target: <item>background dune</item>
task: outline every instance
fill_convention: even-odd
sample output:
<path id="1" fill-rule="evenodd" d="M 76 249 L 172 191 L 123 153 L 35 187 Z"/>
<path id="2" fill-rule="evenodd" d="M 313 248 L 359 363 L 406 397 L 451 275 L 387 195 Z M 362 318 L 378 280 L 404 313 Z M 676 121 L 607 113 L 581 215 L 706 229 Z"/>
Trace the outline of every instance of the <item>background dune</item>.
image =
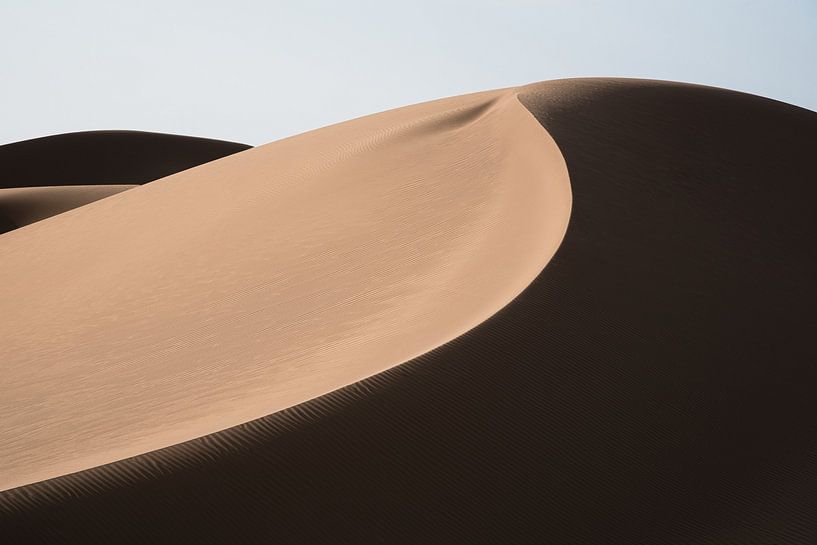
<path id="1" fill-rule="evenodd" d="M 648 81 L 590 79 L 546 82 L 521 89 L 518 97 L 556 140 L 568 165 L 573 198 L 570 226 L 554 259 L 518 297 L 483 323 L 430 352 L 367 379 L 243 425 L 140 456 L 0 493 L 0 528 L 19 541 L 53 543 L 389 542 L 636 543 L 810 544 L 817 540 L 817 410 L 813 307 L 817 261 L 813 151 L 817 148 L 817 113 L 762 98 L 717 89 Z M 161 186 L 162 182 L 87 206 L 82 216 Z M 458 165 L 439 140 L 419 155 Z M 490 148 L 470 151 L 467 160 L 491 164 Z M 542 157 L 552 157 L 551 141 L 537 133 Z M 256 149 L 215 164 L 255 160 Z M 429 129 L 417 127 L 412 138 L 428 138 Z M 496 256 L 482 267 L 506 268 Z"/>
<path id="2" fill-rule="evenodd" d="M 61 213 L 138 186 L 127 184 L 110 185 L 50 186 L 37 187 L 7 188 L 0 189 L 0 216 L 5 227 L 1 232 L 9 231 Z"/>
<path id="3" fill-rule="evenodd" d="M 210 139 L 136 131 L 88 131 L 44 137 L 0 146 L 0 234 L 72 209 L 185 169 L 250 148 L 246 145 Z"/>
<path id="4" fill-rule="evenodd" d="M 0 146 L 0 162 L 3 166 L 0 176 L 0 188 L 10 188 L 66 185 L 141 184 L 250 148 L 248 145 L 204 138 L 137 131 L 114 130 L 110 131 L 91 131 L 62 134 L 22 141 Z"/>

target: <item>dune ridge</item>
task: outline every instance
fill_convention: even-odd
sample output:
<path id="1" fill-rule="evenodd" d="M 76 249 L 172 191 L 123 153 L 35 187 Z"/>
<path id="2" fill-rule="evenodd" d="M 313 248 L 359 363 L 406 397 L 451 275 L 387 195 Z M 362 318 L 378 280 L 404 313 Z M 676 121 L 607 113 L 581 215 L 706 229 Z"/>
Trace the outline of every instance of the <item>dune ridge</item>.
<path id="1" fill-rule="evenodd" d="M 462 334 L 507 304 L 537 276 L 558 247 L 569 219 L 570 193 L 565 164 L 552 140 L 510 90 L 443 100 L 366 117 L 232 155 L 49 218 L 2 236 L 0 250 L 4 257 L 0 293 L 9 319 L 1 325 L 0 335 L 9 340 L 0 350 L 7 379 L 0 388 L 0 412 L 9 425 L 0 430 L 0 488 L 11 488 L 127 458 L 231 427 L 319 396 L 413 358 Z"/>

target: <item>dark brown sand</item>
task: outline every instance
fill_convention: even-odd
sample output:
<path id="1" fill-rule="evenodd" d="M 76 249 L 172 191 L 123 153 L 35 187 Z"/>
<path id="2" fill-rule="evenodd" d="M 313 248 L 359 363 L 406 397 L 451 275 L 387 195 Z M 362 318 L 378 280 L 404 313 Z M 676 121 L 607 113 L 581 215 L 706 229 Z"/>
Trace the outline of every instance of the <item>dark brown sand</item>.
<path id="1" fill-rule="evenodd" d="M 0 493 L 0 531 L 12 543 L 581 543 L 679 543 L 811 544 L 817 541 L 817 349 L 814 344 L 817 261 L 816 113 L 766 99 L 712 88 L 644 81 L 587 79 L 549 82 L 524 89 L 520 98 L 556 140 L 568 164 L 573 194 L 572 220 L 558 253 L 531 285 L 509 305 L 474 329 L 429 353 L 363 381 L 258 420 L 162 450 Z"/>

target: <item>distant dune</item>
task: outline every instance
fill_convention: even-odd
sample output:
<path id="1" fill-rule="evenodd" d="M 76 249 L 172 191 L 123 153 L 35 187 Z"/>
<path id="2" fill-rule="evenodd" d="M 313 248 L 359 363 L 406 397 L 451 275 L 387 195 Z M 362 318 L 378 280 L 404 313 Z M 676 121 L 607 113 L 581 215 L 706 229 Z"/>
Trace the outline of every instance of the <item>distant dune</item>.
<path id="1" fill-rule="evenodd" d="M 555 81 L 435 101 L 369 116 L 255 148 L 213 141 L 211 157 L 158 145 L 130 164 L 123 145 L 118 156 L 56 143 L 52 150 L 0 156 L 6 182 L 0 194 L 9 230 L 0 236 L 0 339 L 0 491 L 0 533 L 16 543 L 814 543 L 817 539 L 817 378 L 814 307 L 817 297 L 817 188 L 814 183 L 817 113 L 767 99 L 714 88 L 646 80 L 581 79 Z M 27 174 L 24 164 L 53 155 L 68 164 Z M 99 132 L 99 146 L 124 135 Z"/>
<path id="2" fill-rule="evenodd" d="M 142 184 L 250 148 L 248 145 L 211 139 L 137 131 L 114 130 L 110 131 L 88 131 L 49 136 L 0 146 L 0 162 L 3 166 L 0 188 L 34 187 L 48 185 Z"/>
<path id="3" fill-rule="evenodd" d="M 28 187 L 0 189 L 0 215 L 6 227 L 3 232 L 12 230 L 73 209 L 138 186 L 129 184 L 110 185 L 47 186 L 39 187 Z"/>
<path id="4" fill-rule="evenodd" d="M 0 233 L 9 231 L 157 179 L 250 148 L 243 144 L 201 138 L 135 131 L 87 131 L 45 137 L 0 146 Z"/>

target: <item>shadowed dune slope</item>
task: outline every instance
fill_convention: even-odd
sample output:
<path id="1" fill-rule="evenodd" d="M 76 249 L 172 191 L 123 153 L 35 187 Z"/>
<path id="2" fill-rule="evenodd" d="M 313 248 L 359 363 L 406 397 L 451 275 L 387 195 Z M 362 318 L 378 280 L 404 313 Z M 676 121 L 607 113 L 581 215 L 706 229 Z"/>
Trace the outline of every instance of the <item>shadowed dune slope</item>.
<path id="1" fill-rule="evenodd" d="M 13 143 L 0 146 L 0 233 L 12 230 L 171 174 L 250 148 L 243 144 L 193 137 L 136 131 L 89 131 L 56 135 Z"/>
<path id="2" fill-rule="evenodd" d="M 817 272 L 817 226 L 814 151 L 817 147 L 817 114 L 771 100 L 717 89 L 648 81 L 589 79 L 547 82 L 521 89 L 520 99 L 556 140 L 568 165 L 573 196 L 571 223 L 556 256 L 519 297 L 483 323 L 431 352 L 365 380 L 255 421 L 155 452 L 0 493 L 0 526 L 6 534 L 27 543 L 414 543 L 445 542 L 689 544 L 810 544 L 817 541 L 817 380 L 814 307 Z"/>

